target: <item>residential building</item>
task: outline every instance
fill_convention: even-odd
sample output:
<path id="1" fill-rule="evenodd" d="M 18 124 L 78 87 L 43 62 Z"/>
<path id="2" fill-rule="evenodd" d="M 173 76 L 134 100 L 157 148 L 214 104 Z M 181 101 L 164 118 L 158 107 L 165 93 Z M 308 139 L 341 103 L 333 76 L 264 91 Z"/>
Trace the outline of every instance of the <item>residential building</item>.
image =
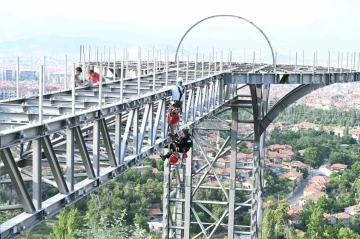
<path id="1" fill-rule="evenodd" d="M 324 217 L 330 225 L 334 225 L 335 224 L 340 220 L 340 221 L 345 227 L 349 227 L 350 225 L 350 215 L 346 213 L 342 212 L 343 213 L 332 214 L 328 214 L 324 213 Z"/>
<path id="2" fill-rule="evenodd" d="M 294 224 L 298 225 L 302 224 L 302 218 L 300 213 L 294 213 L 290 215 L 289 223 L 290 225 Z"/>
<path id="3" fill-rule="evenodd" d="M 331 181 L 330 180 L 328 177 L 322 176 L 315 176 L 311 178 L 311 182 L 314 183 L 318 183 L 325 184 Z"/>
<path id="4" fill-rule="evenodd" d="M 162 221 L 160 222 L 147 222 L 149 226 L 150 231 L 155 233 L 158 234 L 162 234 L 163 229 L 163 225 Z"/>
<path id="5" fill-rule="evenodd" d="M 280 176 L 282 178 L 286 178 L 293 181 L 296 181 L 297 186 L 298 185 L 302 182 L 303 178 L 303 173 L 297 172 L 289 172 L 287 173 L 286 173 Z"/>
<path id="6" fill-rule="evenodd" d="M 323 175 L 329 177 L 332 172 L 331 166 L 327 165 L 321 165 L 319 169 L 320 175 Z"/>
<path id="7" fill-rule="evenodd" d="M 334 171 L 343 171 L 347 170 L 348 165 L 342 164 L 338 164 L 340 163 L 331 165 L 331 170 Z"/>
<path id="8" fill-rule="evenodd" d="M 307 196 L 303 196 L 300 200 L 299 203 L 300 206 L 305 207 L 307 203 L 311 202 L 311 201 L 315 203 L 316 203 L 318 199 L 322 196 L 326 196 L 326 193 L 324 192 L 318 192 Z"/>
<path id="9" fill-rule="evenodd" d="M 356 204 L 358 205 L 355 205 L 345 208 L 345 213 L 346 213 L 352 216 L 358 214 L 360 214 L 360 204 Z"/>

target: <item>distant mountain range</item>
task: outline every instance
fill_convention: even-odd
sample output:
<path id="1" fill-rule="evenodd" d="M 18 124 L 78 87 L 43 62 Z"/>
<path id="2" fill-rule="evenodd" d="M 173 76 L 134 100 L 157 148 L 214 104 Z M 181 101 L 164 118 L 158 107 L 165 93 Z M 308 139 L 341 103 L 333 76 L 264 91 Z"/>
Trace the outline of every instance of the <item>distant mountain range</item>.
<path id="1" fill-rule="evenodd" d="M 96 38 L 84 37 L 77 37 L 55 36 L 51 35 L 49 36 L 40 36 L 23 39 L 12 41 L 0 42 L 0 52 L 15 52 L 19 51 L 24 52 L 55 52 L 72 53 L 79 52 L 79 46 L 82 45 L 88 46 L 91 45 L 92 47 L 96 45 L 100 47 L 101 46 L 110 44 L 110 43 Z"/>
<path id="2" fill-rule="evenodd" d="M 91 46 L 91 54 L 94 54 L 95 45 L 99 47 L 99 54 L 104 51 L 104 46 L 106 46 L 106 56 L 108 53 L 108 48 L 115 45 L 118 51 L 118 55 L 122 55 L 122 49 L 127 46 L 129 53 L 132 57 L 136 57 L 139 47 L 141 47 L 143 60 L 147 58 L 148 51 L 150 51 L 150 59 L 152 59 L 152 49 L 155 48 L 155 56 L 156 54 L 156 50 L 162 49 L 162 60 L 164 57 L 166 48 L 168 48 L 170 53 L 170 58 L 172 58 L 176 50 L 176 46 L 161 43 L 153 45 L 146 43 L 140 46 L 135 43 L 127 43 L 123 41 L 107 41 L 95 38 L 87 37 L 77 37 L 57 36 L 52 35 L 48 36 L 39 36 L 11 41 L 0 42 L 0 53 L 40 53 L 44 54 L 53 53 L 64 53 L 68 54 L 79 53 L 79 49 L 80 45 L 85 45 L 85 55 L 88 55 L 88 47 Z M 184 51 L 184 55 L 191 54 L 195 54 L 191 51 Z"/>
<path id="3" fill-rule="evenodd" d="M 169 60 L 173 62 L 177 45 L 173 45 L 165 43 L 158 43 L 153 45 L 148 43 L 144 40 L 144 44 L 139 45 L 135 42 L 129 43 L 120 40 L 112 41 L 103 40 L 93 37 L 74 37 L 50 35 L 47 36 L 39 36 L 11 41 L 0 42 L 0 53 L 20 54 L 31 55 L 35 55 L 37 54 L 46 55 L 54 53 L 65 54 L 79 54 L 79 49 L 80 45 L 85 45 L 85 55 L 88 56 L 88 47 L 91 46 L 91 53 L 92 57 L 95 55 L 94 50 L 97 45 L 99 49 L 99 56 L 104 50 L 104 46 L 106 46 L 106 57 L 107 59 L 109 46 L 110 47 L 116 46 L 118 59 L 120 60 L 123 50 L 123 48 L 127 46 L 130 59 L 134 60 L 137 59 L 139 47 L 141 47 L 142 55 L 142 60 L 147 60 L 149 50 L 149 59 L 152 60 L 153 46 L 155 50 L 155 56 L 158 57 L 156 51 L 161 49 L 161 60 L 165 60 L 165 51 L 167 47 L 169 51 Z M 190 56 L 190 60 L 195 60 L 196 50 L 196 46 L 189 49 L 183 50 L 184 59 L 185 61 L 188 55 Z M 288 63 L 288 55 L 284 52 L 278 52 L 277 57 L 277 63 Z M 233 61 L 243 61 L 243 50 L 234 50 L 233 55 Z M 270 52 L 262 52 L 262 62 L 269 62 L 271 65 L 272 59 Z M 202 56 L 203 52 L 201 50 L 205 51 L 205 61 L 208 61 L 208 53 L 213 49 L 205 49 L 201 48 L 199 51 L 198 61 L 202 61 Z M 252 62 L 252 52 L 247 51 L 246 62 Z M 223 60 L 227 62 L 227 51 L 225 51 Z M 302 57 L 298 56 L 298 64 L 302 63 Z M 179 48 L 179 57 L 181 58 L 182 54 L 182 50 Z M 256 62 L 260 59 L 257 51 L 256 56 Z M 296 63 L 295 62 L 294 56 L 292 56 L 292 64 Z M 218 61 L 220 61 L 220 56 L 218 51 Z M 113 53 L 113 47 L 111 50 L 111 56 Z"/>

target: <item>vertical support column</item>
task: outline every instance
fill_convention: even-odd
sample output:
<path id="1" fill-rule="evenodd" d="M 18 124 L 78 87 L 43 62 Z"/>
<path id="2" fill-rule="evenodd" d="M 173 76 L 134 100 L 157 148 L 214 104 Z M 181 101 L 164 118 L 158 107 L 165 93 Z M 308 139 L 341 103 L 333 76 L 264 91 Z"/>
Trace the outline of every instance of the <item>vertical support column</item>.
<path id="1" fill-rule="evenodd" d="M 72 102 L 71 100 L 72 115 L 76 114 L 75 113 L 75 98 L 76 100 L 75 93 L 75 68 L 76 70 L 75 65 L 74 63 L 72 69 L 73 70 L 72 73 L 72 83 L 71 81 L 72 87 L 71 85 L 72 92 L 71 96 Z"/>
<path id="2" fill-rule="evenodd" d="M 68 71 L 67 66 L 68 66 L 67 59 L 67 55 L 65 55 L 65 70 L 64 83 L 65 91 L 67 88 L 67 75 Z"/>
<path id="3" fill-rule="evenodd" d="M 103 63 L 101 60 L 100 65 L 99 73 L 100 75 L 99 90 L 99 94 L 98 98 L 99 102 L 98 101 L 98 106 L 101 110 L 102 104 L 102 94 L 103 78 Z"/>
<path id="4" fill-rule="evenodd" d="M 183 223 L 184 217 L 183 219 L 184 205 L 184 201 L 177 201 L 179 202 L 175 202 L 175 225 L 177 228 L 175 231 L 175 238 L 184 238 L 183 233 L 183 228 L 182 230 Z M 184 188 L 183 190 L 184 184 L 184 177 L 185 173 L 184 168 L 182 165 L 174 165 L 176 171 L 178 171 L 178 183 L 176 191 L 176 198 L 179 199 L 183 199 L 184 197 Z"/>
<path id="5" fill-rule="evenodd" d="M 42 88 L 43 86 L 43 92 L 46 93 L 46 82 L 45 84 L 46 80 L 46 56 L 44 56 L 43 63 L 43 72 L 42 70 L 43 76 L 43 80 L 42 84 L 43 82 Z"/>
<path id="6" fill-rule="evenodd" d="M 19 98 L 20 97 L 19 86 L 19 77 L 20 73 L 19 68 L 19 57 L 17 57 L 17 61 L 16 66 L 17 67 L 16 72 L 16 98 Z"/>
<path id="7" fill-rule="evenodd" d="M 93 167 L 95 172 L 95 176 L 98 177 L 100 176 L 100 126 L 101 128 L 100 120 L 96 120 L 94 121 L 93 132 Z"/>
<path id="8" fill-rule="evenodd" d="M 177 65 L 176 78 L 180 77 L 179 76 L 179 61 L 180 60 L 176 59 Z"/>
<path id="9" fill-rule="evenodd" d="M 252 194 L 251 211 L 251 223 L 250 227 L 251 235 L 251 239 L 256 239 L 261 238 L 261 227 L 262 203 L 261 196 L 262 198 L 261 185 L 262 178 L 261 169 L 261 158 L 264 154 L 263 148 L 264 144 L 265 134 L 260 135 L 260 120 L 264 115 L 267 109 L 268 96 L 269 90 L 269 85 L 263 85 L 261 86 L 257 85 L 255 86 L 250 86 L 253 104 L 254 126 L 253 156 L 253 182 L 251 194 Z"/>
<path id="10" fill-rule="evenodd" d="M 38 139 L 33 140 L 32 144 L 33 146 L 33 156 L 32 167 L 33 165 L 32 174 L 33 174 L 32 181 L 33 185 L 32 186 L 33 193 L 32 196 L 32 200 L 36 210 L 40 210 L 42 207 L 42 179 L 41 181 L 42 173 L 42 159 L 41 146 L 41 142 L 42 138 L 38 138 Z"/>
<path id="11" fill-rule="evenodd" d="M 190 238 L 191 220 L 191 213 L 192 193 L 192 154 L 193 148 L 191 148 L 188 153 L 188 158 L 186 159 L 185 172 L 185 178 L 184 182 L 185 190 L 185 196 L 184 215 L 184 233 L 183 238 Z M 193 131 L 191 134 L 194 135 Z"/>
<path id="12" fill-rule="evenodd" d="M 161 136 L 162 138 L 166 138 L 167 136 L 168 128 L 168 124 L 165 119 L 166 119 L 166 110 L 167 106 L 166 103 L 166 99 L 161 100 L 163 101 L 163 106 L 161 110 L 161 119 L 162 123 L 161 130 Z"/>
<path id="13" fill-rule="evenodd" d="M 209 57 L 208 70 L 208 76 L 212 75 L 211 74 L 211 53 L 210 51 Z"/>
<path id="14" fill-rule="evenodd" d="M 164 163 L 164 186 L 163 205 L 163 234 L 162 238 L 164 239 L 168 239 L 169 231 L 169 220 L 171 216 L 170 213 L 170 188 L 171 184 L 170 177 L 170 165 L 167 159 Z"/>
<path id="15" fill-rule="evenodd" d="M 72 192 L 74 189 L 75 182 L 74 177 L 74 146 L 75 142 L 74 137 L 75 137 L 74 132 L 74 128 L 67 128 L 66 131 L 66 167 L 66 180 L 67 186 L 70 192 Z"/>
<path id="16" fill-rule="evenodd" d="M 223 70 L 223 51 L 221 51 L 220 54 L 220 72 L 224 71 Z"/>
<path id="17" fill-rule="evenodd" d="M 149 66 L 150 60 L 149 62 L 150 53 L 148 50 L 147 61 L 147 74 L 145 75 L 149 75 Z"/>
<path id="18" fill-rule="evenodd" d="M 116 50 L 114 45 L 114 52 L 113 67 L 113 81 L 117 80 L 116 79 Z M 110 55 L 110 47 L 109 49 L 109 57 Z M 109 60 L 110 62 L 110 59 Z"/>
<path id="19" fill-rule="evenodd" d="M 224 101 L 224 82 L 221 78 L 219 81 L 218 79 L 218 89 L 216 89 L 220 92 L 218 92 L 219 100 L 218 98 L 219 104 L 219 105 L 223 105 L 222 104 Z M 216 92 L 215 93 L 216 95 Z"/>
<path id="20" fill-rule="evenodd" d="M 39 90 L 39 123 L 42 124 L 43 122 L 43 98 L 44 90 L 43 86 L 44 78 L 43 66 L 42 65 L 40 69 L 40 73 Z"/>
<path id="21" fill-rule="evenodd" d="M 98 65 L 98 46 L 95 46 L 96 50 L 96 65 Z"/>
<path id="22" fill-rule="evenodd" d="M 198 48 L 197 48 L 195 61 L 194 72 L 194 80 L 198 79 L 197 78 L 197 70 L 198 56 Z"/>
<path id="23" fill-rule="evenodd" d="M 141 50 L 139 46 L 138 55 L 138 67 L 137 71 L 138 79 L 138 96 L 140 99 L 141 87 L 141 83 L 140 85 L 141 81 Z"/>
<path id="24" fill-rule="evenodd" d="M 255 136 L 257 135 L 255 134 L 253 145 L 254 149 L 253 156 L 254 154 L 253 165 L 253 180 L 252 191 L 251 222 L 251 239 L 257 239 L 262 237 L 259 237 L 259 221 L 257 220 L 261 220 L 258 216 L 258 210 L 261 210 L 261 205 L 259 208 L 259 203 L 260 174 L 260 138 Z M 258 125 L 255 121 L 254 128 L 258 128 Z"/>
<path id="25" fill-rule="evenodd" d="M 134 109 L 134 113 L 133 128 L 133 147 L 135 147 L 134 154 L 136 155 L 140 153 L 139 144 L 139 129 L 138 125 L 139 121 L 139 108 L 135 108 L 137 109 Z M 142 119 L 145 120 L 147 119 Z"/>
<path id="26" fill-rule="evenodd" d="M 121 157 L 121 121 L 121 112 L 120 114 L 116 114 L 115 119 L 115 156 L 117 165 L 119 165 L 123 163 L 123 159 Z"/>
<path id="27" fill-rule="evenodd" d="M 183 46 L 182 49 L 181 60 L 182 64 L 184 59 L 182 58 L 184 57 Z"/>
<path id="28" fill-rule="evenodd" d="M 157 63 L 156 65 L 157 61 L 156 63 L 157 59 L 155 57 L 153 60 L 153 78 L 152 91 L 154 95 L 155 91 L 155 87 L 156 75 L 156 71 Z"/>
<path id="29" fill-rule="evenodd" d="M 168 86 L 168 67 L 169 69 L 168 62 L 168 58 L 169 60 L 168 55 L 168 48 L 166 48 L 165 55 L 165 69 L 166 73 L 165 80 L 165 85 L 167 89 Z"/>
<path id="30" fill-rule="evenodd" d="M 204 57 L 205 57 L 203 53 L 202 62 L 202 66 L 201 77 L 203 80 L 204 76 Z"/>
<path id="31" fill-rule="evenodd" d="M 129 56 L 128 51 L 126 46 L 125 54 L 126 52 L 126 67 L 125 71 L 126 75 L 125 73 L 125 78 L 128 78 L 129 77 L 128 73 L 129 75 Z"/>
<path id="32" fill-rule="evenodd" d="M 80 45 L 80 61 L 81 63 L 82 55 L 82 45 Z"/>
<path id="33" fill-rule="evenodd" d="M 229 208 L 228 229 L 228 239 L 233 239 L 234 237 L 234 231 L 235 209 L 235 197 L 236 179 L 235 181 L 236 176 L 236 172 L 237 150 L 237 143 L 238 121 L 238 108 L 236 107 L 232 107 L 232 115 L 231 130 L 230 135 L 231 133 L 231 152 L 230 171 L 230 175 L 229 196 Z"/>
<path id="34" fill-rule="evenodd" d="M 148 128 L 148 145 L 154 145 L 155 142 L 153 140 L 153 135 L 154 131 L 153 133 L 154 121 L 154 105 L 152 102 L 150 105 L 149 111 Z"/>
<path id="35" fill-rule="evenodd" d="M 109 45 L 108 52 L 108 66 L 110 69 L 111 52 L 111 48 Z M 115 49 L 114 48 L 114 50 L 115 50 Z"/>
<path id="36" fill-rule="evenodd" d="M 123 100 L 123 91 L 124 75 L 124 61 L 126 52 L 124 48 L 123 53 L 121 64 L 121 69 L 120 76 L 121 74 L 120 81 L 120 101 L 122 104 Z"/>

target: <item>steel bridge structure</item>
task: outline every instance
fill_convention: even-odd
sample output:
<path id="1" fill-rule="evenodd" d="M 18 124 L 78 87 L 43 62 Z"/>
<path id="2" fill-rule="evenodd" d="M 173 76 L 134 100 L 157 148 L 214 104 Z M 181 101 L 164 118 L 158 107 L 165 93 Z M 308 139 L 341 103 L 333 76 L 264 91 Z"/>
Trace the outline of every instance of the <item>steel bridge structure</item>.
<path id="1" fill-rule="evenodd" d="M 109 81 L 103 84 L 69 89 L 51 93 L 44 93 L 44 71 L 42 67 L 39 85 L 40 92 L 38 96 L 0 101 L 0 184 L 11 184 L 18 197 L 18 204 L 1 206 L 0 210 L 22 209 L 22 213 L 0 225 L 0 239 L 14 238 L 43 221 L 55 215 L 64 208 L 88 195 L 95 190 L 152 155 L 165 150 L 171 141 L 167 136 L 166 110 L 171 96 L 171 88 L 178 77 L 183 77 L 185 90 L 181 125 L 187 124 L 190 128 L 194 144 L 187 158 L 176 164 L 164 163 L 163 238 L 212 238 L 220 235 L 232 239 L 247 235 L 253 239 L 261 239 L 262 209 L 262 200 L 265 187 L 264 176 L 265 140 L 266 128 L 287 107 L 312 91 L 334 83 L 360 82 L 360 70 L 330 67 L 330 61 L 327 67 L 304 65 L 278 65 L 275 58 L 271 64 L 259 63 L 233 62 L 230 51 L 226 62 L 221 52 L 220 61 L 198 62 L 197 57 L 195 61 L 176 60 L 170 64 L 167 57 L 163 62 L 158 59 L 130 62 L 127 58 L 128 53 L 123 54 L 123 60 L 110 62 L 85 61 L 84 47 L 82 47 L 80 64 L 86 72 L 90 68 L 98 69 L 108 77 Z M 293 84 L 297 86 L 279 100 L 272 108 L 268 109 L 270 86 L 277 84 Z M 239 145 L 243 142 L 249 143 L 253 155 L 244 157 L 240 152 Z M 48 198 L 43 196 L 44 183 L 58 190 L 58 194 Z M 128 76 L 128 69 L 136 69 L 136 77 Z M 249 117 L 242 118 L 245 112 Z"/>

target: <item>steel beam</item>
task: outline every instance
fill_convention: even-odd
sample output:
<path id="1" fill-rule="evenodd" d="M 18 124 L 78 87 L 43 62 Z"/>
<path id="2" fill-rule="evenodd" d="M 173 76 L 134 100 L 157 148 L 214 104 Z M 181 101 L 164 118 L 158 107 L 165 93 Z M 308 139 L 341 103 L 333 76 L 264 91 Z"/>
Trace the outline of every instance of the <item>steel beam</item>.
<path id="1" fill-rule="evenodd" d="M 5 166 L 5 168 L 8 173 L 10 178 L 13 183 L 14 188 L 22 205 L 23 205 L 24 211 L 27 213 L 31 213 L 35 211 L 35 208 L 30 196 L 26 188 L 19 171 L 16 165 L 15 161 L 9 148 L 7 148 L 0 151 L 0 155 L 3 162 Z M 0 227 L 1 229 L 1 224 Z"/>
<path id="2" fill-rule="evenodd" d="M 42 207 L 42 152 L 41 143 L 42 139 L 40 137 L 39 139 L 35 139 L 32 144 L 33 146 L 33 152 L 32 165 L 33 169 L 32 178 L 32 200 L 34 204 L 36 210 L 40 210 Z"/>
<path id="3" fill-rule="evenodd" d="M 121 155 L 121 135 L 122 127 L 121 114 L 117 114 L 115 117 L 115 154 L 117 166 L 118 165 L 123 163 Z"/>
<path id="4" fill-rule="evenodd" d="M 75 134 L 76 144 L 78 147 L 87 175 L 89 179 L 93 179 L 96 177 L 88 152 L 86 147 L 84 138 L 80 127 L 78 126 L 76 127 L 75 128 Z"/>
<path id="5" fill-rule="evenodd" d="M 75 129 L 73 128 L 68 128 L 66 131 L 67 138 L 66 139 L 66 178 L 67 187 L 71 193 L 74 189 L 75 182 L 74 173 L 74 166 L 75 156 L 74 152 L 75 140 Z"/>
<path id="6" fill-rule="evenodd" d="M 100 151 L 100 143 L 101 145 L 100 136 L 101 121 L 100 120 L 96 120 L 94 121 L 93 132 L 93 154 L 92 152 L 93 158 L 93 166 L 96 178 L 100 176 L 100 156 L 101 158 Z"/>
<path id="7" fill-rule="evenodd" d="M 105 119 L 101 119 L 100 121 L 101 127 L 101 132 L 105 146 L 109 162 L 109 163 L 112 167 L 116 167 L 117 165 L 117 164 L 114 152 L 112 147 L 112 143 L 110 138 L 109 133 Z"/>
<path id="8" fill-rule="evenodd" d="M 42 141 L 42 145 L 46 156 L 48 160 L 51 170 L 54 176 L 54 178 L 58 186 L 59 192 L 62 194 L 67 194 L 69 191 L 65 180 L 63 175 L 58 161 L 54 150 L 51 143 L 49 136 L 45 136 Z"/>
<path id="9" fill-rule="evenodd" d="M 238 108 L 234 107 L 232 109 L 231 138 L 231 148 L 230 169 L 230 182 L 229 189 L 230 187 L 229 194 L 229 205 L 228 212 L 229 210 L 228 225 L 228 239 L 233 239 L 234 237 L 234 233 L 235 211 L 235 195 L 236 181 L 235 179 L 236 175 L 237 153 L 237 145 L 238 123 Z"/>

